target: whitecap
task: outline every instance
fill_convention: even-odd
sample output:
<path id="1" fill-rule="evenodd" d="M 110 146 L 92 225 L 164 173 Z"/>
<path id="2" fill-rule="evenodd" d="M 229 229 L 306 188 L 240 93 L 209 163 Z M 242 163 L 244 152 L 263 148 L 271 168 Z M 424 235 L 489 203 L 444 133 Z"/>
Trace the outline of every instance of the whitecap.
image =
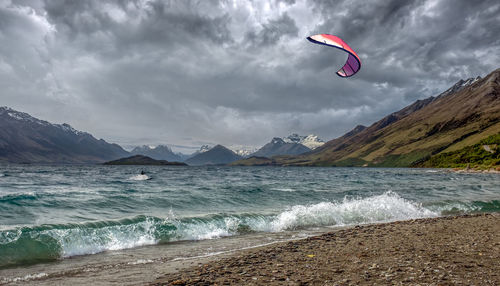
<path id="1" fill-rule="evenodd" d="M 9 279 L 5 282 L 13 282 L 28 281 L 37 279 L 42 278 L 48 276 L 48 274 L 43 272 L 39 273 L 33 274 L 29 274 L 23 277 L 18 277 L 11 279 Z"/>
<path id="2" fill-rule="evenodd" d="M 295 192 L 296 190 L 289 188 L 276 188 L 272 190 L 274 190 L 284 192 Z"/>
<path id="3" fill-rule="evenodd" d="M 366 198 L 354 199 L 344 199 L 341 203 L 329 202 L 322 202 L 317 204 L 307 205 L 296 205 L 278 215 L 270 224 L 270 230 L 275 232 L 279 231 L 296 229 L 305 227 L 328 226 L 334 225 L 339 226 L 360 224 L 367 223 L 384 222 L 438 216 L 438 213 L 432 211 L 425 208 L 420 205 L 400 197 L 398 194 L 389 191 L 381 195 Z"/>
<path id="4" fill-rule="evenodd" d="M 133 265 L 146 264 L 153 263 L 154 261 L 150 259 L 138 259 L 140 260 L 135 260 L 137 261 L 126 263 L 129 265 Z"/>
<path id="5" fill-rule="evenodd" d="M 129 180 L 140 181 L 149 180 L 150 178 L 150 177 L 144 174 L 138 174 L 140 175 L 136 175 L 129 178 Z"/>

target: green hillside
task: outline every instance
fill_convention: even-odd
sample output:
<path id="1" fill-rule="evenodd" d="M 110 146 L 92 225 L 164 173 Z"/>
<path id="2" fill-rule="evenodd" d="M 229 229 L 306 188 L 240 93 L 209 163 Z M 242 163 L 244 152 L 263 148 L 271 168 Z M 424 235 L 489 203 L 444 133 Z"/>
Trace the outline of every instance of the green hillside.
<path id="1" fill-rule="evenodd" d="M 500 133 L 498 133 L 480 141 L 479 143 L 469 146 L 467 146 L 459 150 L 439 154 L 434 156 L 423 162 L 415 165 L 418 167 L 451 168 L 464 168 L 468 166 L 471 168 L 485 169 L 494 168 L 500 168 Z"/>
<path id="2" fill-rule="evenodd" d="M 461 80 L 440 95 L 417 101 L 406 107 L 387 116 L 367 127 L 356 128 L 341 137 L 331 140 L 313 151 L 302 155 L 281 157 L 274 157 L 270 160 L 272 165 L 295 166 L 369 166 L 392 167 L 406 167 L 413 166 L 435 155 L 457 151 L 475 144 L 481 140 L 493 135 L 500 133 L 500 68 L 482 78 Z M 244 162 L 238 161 L 241 165 L 258 163 L 248 161 Z"/>

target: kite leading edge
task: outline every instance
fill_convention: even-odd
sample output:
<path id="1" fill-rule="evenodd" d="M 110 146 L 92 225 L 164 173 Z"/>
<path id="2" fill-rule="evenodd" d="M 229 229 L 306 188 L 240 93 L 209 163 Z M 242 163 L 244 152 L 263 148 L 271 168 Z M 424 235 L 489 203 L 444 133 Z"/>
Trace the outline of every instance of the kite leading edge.
<path id="1" fill-rule="evenodd" d="M 338 76 L 343 77 L 349 77 L 355 74 L 360 70 L 361 66 L 361 62 L 358 55 L 346 44 L 343 40 L 336 36 L 327 34 L 318 34 L 306 38 L 313 43 L 320 44 L 341 49 L 349 54 L 346 62 L 342 68 L 336 72 Z"/>

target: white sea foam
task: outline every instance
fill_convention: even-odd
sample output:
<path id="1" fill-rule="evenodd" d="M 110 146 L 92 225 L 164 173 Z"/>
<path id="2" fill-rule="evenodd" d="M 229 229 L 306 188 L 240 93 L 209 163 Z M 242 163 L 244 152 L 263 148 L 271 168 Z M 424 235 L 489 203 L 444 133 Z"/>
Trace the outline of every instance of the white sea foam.
<path id="1" fill-rule="evenodd" d="M 157 244 L 158 242 L 154 235 L 155 225 L 154 219 L 148 219 L 134 224 L 109 226 L 98 228 L 83 228 L 57 229 L 47 230 L 46 232 L 60 243 L 63 252 L 61 256 L 66 257 L 87 254 L 93 254 L 109 250 L 117 250 L 137 247 L 147 245 Z"/>
<path id="2" fill-rule="evenodd" d="M 276 189 L 272 189 L 275 190 L 285 192 L 295 192 L 296 190 L 289 188 L 274 188 Z"/>
<path id="3" fill-rule="evenodd" d="M 133 265 L 146 264 L 153 263 L 154 261 L 150 259 L 139 259 L 139 260 L 132 262 L 126 263 L 129 265 Z"/>
<path id="4" fill-rule="evenodd" d="M 48 274 L 43 272 L 39 273 L 31 274 L 21 277 L 17 277 L 10 279 L 6 279 L 2 281 L 7 283 L 14 282 L 28 281 L 42 278 L 48 276 Z"/>
<path id="5" fill-rule="evenodd" d="M 6 193 L 0 195 L 0 199 L 5 200 L 5 199 L 14 198 L 29 197 L 33 197 L 36 195 L 35 192 L 31 191 L 27 191 L 27 192 Z"/>
<path id="6" fill-rule="evenodd" d="M 140 175 L 136 175 L 129 178 L 129 180 L 140 181 L 149 180 L 150 178 L 149 176 L 142 174 L 138 174 Z"/>
<path id="7" fill-rule="evenodd" d="M 187 223 L 176 223 L 177 228 L 179 237 L 184 240 L 199 240 L 214 239 L 233 235 L 237 233 L 238 226 L 241 222 L 238 218 L 234 217 L 225 217 L 222 221 L 218 220 L 206 221 L 198 221 Z"/>
<path id="8" fill-rule="evenodd" d="M 245 224 L 249 229 L 254 231 L 275 232 L 311 227 L 340 226 L 411 219 L 438 216 L 440 212 L 435 212 L 425 208 L 420 205 L 405 199 L 393 192 L 387 192 L 381 195 L 366 198 L 350 199 L 345 199 L 341 202 L 325 202 L 309 205 L 297 205 L 274 216 L 227 217 L 222 220 L 207 220 L 176 224 L 178 238 L 186 240 L 199 240 L 219 238 L 238 234 L 238 227 Z"/>
<path id="9" fill-rule="evenodd" d="M 279 214 L 270 226 L 270 231 L 279 231 L 296 229 L 301 227 L 322 226 L 330 226 L 335 225 L 340 226 L 367 223 L 381 222 L 438 216 L 438 214 L 410 201 L 402 198 L 394 192 L 387 192 L 381 195 L 360 199 L 344 199 L 342 203 L 326 202 L 310 205 L 297 205 Z"/>
<path id="10" fill-rule="evenodd" d="M 467 213 L 471 212 L 480 211 L 481 210 L 481 206 L 475 205 L 471 202 L 448 202 L 445 204 L 440 204 L 434 205 L 430 207 L 429 208 L 434 211 L 441 214 L 460 213 Z"/>
<path id="11" fill-rule="evenodd" d="M 340 202 L 324 202 L 308 205 L 296 205 L 276 215 L 219 215 L 212 217 L 205 217 L 178 219 L 174 217 L 162 220 L 157 218 L 149 217 L 129 223 L 94 225 L 84 225 L 61 229 L 50 229 L 40 232 L 57 240 L 62 250 L 61 256 L 66 257 L 87 254 L 93 254 L 104 251 L 131 248 L 140 246 L 156 244 L 165 239 L 169 241 L 184 240 L 198 240 L 215 239 L 227 236 L 237 235 L 242 231 L 278 232 L 311 227 L 341 226 L 438 216 L 438 212 L 431 211 L 392 192 L 387 192 L 381 195 L 366 198 L 346 199 Z"/>

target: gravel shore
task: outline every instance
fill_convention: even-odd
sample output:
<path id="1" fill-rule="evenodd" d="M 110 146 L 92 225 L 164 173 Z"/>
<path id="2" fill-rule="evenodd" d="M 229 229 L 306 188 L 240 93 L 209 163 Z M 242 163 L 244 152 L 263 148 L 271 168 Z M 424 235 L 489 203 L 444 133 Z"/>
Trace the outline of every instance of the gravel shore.
<path id="1" fill-rule="evenodd" d="M 496 213 L 403 221 L 381 224 L 359 226 L 301 240 L 281 243 L 239 252 L 232 256 L 216 258 L 210 262 L 165 275 L 157 279 L 152 285 L 351 285 L 500 285 L 500 214 Z"/>

